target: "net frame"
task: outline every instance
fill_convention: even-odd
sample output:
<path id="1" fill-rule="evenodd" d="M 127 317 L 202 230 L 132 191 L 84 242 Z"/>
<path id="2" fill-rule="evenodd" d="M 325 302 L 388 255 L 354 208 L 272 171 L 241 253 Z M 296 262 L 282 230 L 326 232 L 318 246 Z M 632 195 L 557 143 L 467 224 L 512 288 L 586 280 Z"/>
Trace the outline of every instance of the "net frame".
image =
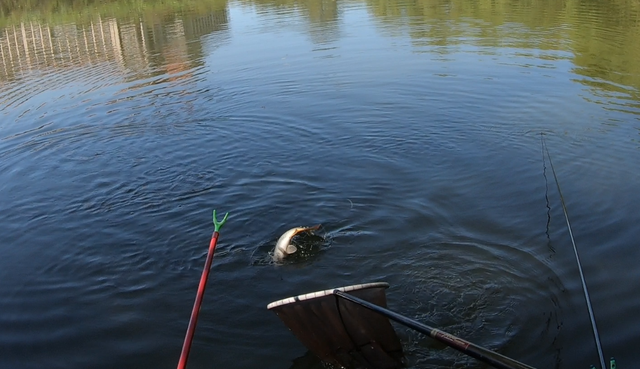
<path id="1" fill-rule="evenodd" d="M 275 313 L 306 347 L 323 361 L 345 368 L 370 369 L 396 369 L 404 366 L 404 355 L 399 338 L 387 318 L 357 304 L 337 297 L 332 292 L 336 289 L 386 308 L 387 304 L 385 291 L 390 285 L 385 282 L 375 282 L 328 289 L 287 298 L 270 303 L 267 308 Z"/>

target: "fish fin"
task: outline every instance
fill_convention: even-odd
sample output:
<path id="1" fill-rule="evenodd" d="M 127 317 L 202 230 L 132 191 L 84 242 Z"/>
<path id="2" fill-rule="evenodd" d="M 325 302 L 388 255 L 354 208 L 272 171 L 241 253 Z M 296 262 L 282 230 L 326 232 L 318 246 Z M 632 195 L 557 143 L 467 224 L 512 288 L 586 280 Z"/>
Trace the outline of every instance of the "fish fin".
<path id="1" fill-rule="evenodd" d="M 286 250 L 287 254 L 292 254 L 296 252 L 297 251 L 297 247 L 291 244 L 289 244 L 288 246 L 287 244 Z"/>

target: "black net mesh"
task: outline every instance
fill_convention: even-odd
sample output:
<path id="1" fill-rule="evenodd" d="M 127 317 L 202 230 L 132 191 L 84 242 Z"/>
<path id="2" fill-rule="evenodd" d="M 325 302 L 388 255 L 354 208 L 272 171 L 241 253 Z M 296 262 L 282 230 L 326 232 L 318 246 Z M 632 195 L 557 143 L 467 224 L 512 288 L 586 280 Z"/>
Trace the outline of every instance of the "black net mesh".
<path id="1" fill-rule="evenodd" d="M 391 369 L 402 367 L 404 357 L 401 344 L 388 319 L 366 308 L 331 294 L 332 289 L 278 301 L 269 305 L 269 309 L 275 312 L 300 341 L 312 352 L 321 359 L 332 364 L 348 368 Z M 362 299 L 386 308 L 386 299 L 385 290 L 389 285 L 385 283 L 372 283 L 370 284 L 345 287 L 339 289 Z"/>

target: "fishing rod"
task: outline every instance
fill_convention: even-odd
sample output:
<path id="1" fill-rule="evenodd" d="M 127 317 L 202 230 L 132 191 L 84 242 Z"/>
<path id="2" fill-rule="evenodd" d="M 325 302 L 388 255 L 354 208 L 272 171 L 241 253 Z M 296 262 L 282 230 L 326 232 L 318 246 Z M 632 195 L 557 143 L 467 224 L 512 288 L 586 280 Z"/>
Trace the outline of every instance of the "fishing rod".
<path id="1" fill-rule="evenodd" d="M 214 232 L 211 239 L 209 248 L 203 272 L 200 281 L 190 319 L 177 368 L 178 369 L 184 369 L 186 366 L 191 347 L 199 313 L 203 298 L 209 273 L 213 258 L 220 229 L 225 223 L 229 214 L 227 212 L 222 221 L 218 222 L 216 216 L 216 212 L 214 209 L 213 214 Z"/>
<path id="2" fill-rule="evenodd" d="M 541 139 L 543 154 L 543 166 L 544 164 L 544 153 L 546 152 L 558 191 L 568 230 L 572 244 L 576 260 L 580 276 L 583 290 L 588 310 L 597 349 L 602 369 L 606 369 L 606 367 L 603 353 L 600 339 L 592 306 L 585 279 L 580 259 L 569 219 L 566 205 L 549 151 L 544 139 L 544 135 L 541 132 Z M 612 369 L 616 367 L 615 360 L 612 358 L 610 362 Z"/>
<path id="3" fill-rule="evenodd" d="M 485 348 L 472 343 L 448 333 L 403 316 L 395 312 L 354 296 L 335 289 L 333 294 L 343 299 L 347 300 L 364 307 L 432 338 L 463 353 L 500 369 L 535 369 L 530 366 Z"/>

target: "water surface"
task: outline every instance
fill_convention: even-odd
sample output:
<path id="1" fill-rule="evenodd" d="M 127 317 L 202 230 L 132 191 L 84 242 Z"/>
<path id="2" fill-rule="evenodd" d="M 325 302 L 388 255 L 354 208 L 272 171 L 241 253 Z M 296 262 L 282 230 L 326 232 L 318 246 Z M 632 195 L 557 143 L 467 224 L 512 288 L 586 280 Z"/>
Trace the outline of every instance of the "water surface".
<path id="1" fill-rule="evenodd" d="M 570 239 L 548 158 L 543 160 L 540 134 L 544 134 L 563 192 L 586 277 L 606 357 L 615 356 L 622 368 L 639 361 L 638 279 L 640 204 L 640 6 L 634 1 L 493 2 L 488 4 L 459 1 L 315 1 L 158 2 L 119 2 L 90 6 L 71 1 L 55 8 L 48 3 L 1 7 L 0 57 L 0 366 L 8 368 L 170 368 L 176 365 L 212 230 L 211 209 L 231 213 L 219 243 L 188 367 L 310 368 L 319 365 L 265 305 L 281 298 L 327 288 L 374 281 L 387 281 L 390 308 L 539 368 L 586 368 L 599 362 Z M 482 368 L 481 364 L 398 326 L 411 368 Z M 321 224 L 326 241 L 306 257 L 278 266 L 268 256 L 279 236 L 291 226 Z"/>

